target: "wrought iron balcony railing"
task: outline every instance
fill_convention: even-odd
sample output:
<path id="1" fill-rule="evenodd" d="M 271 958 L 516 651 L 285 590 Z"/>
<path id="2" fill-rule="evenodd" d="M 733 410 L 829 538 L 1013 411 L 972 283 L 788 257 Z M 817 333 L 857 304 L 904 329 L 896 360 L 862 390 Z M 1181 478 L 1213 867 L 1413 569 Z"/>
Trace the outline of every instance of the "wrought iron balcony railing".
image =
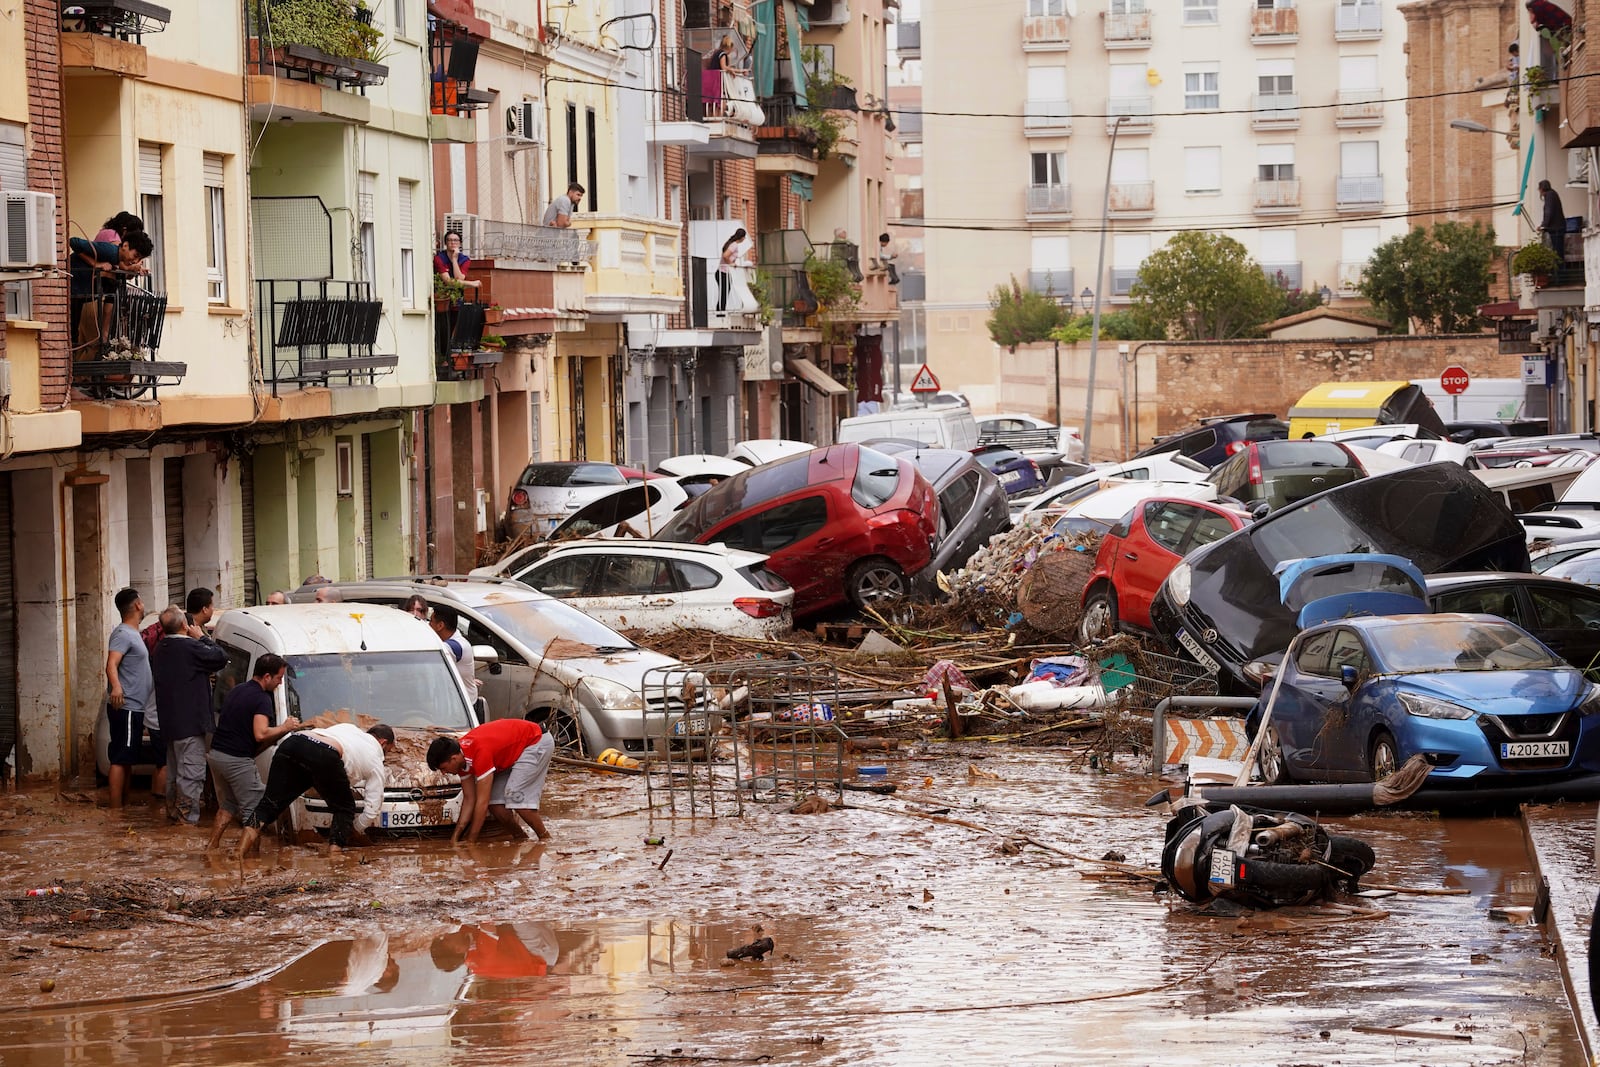
<path id="1" fill-rule="evenodd" d="M 149 393 L 153 399 L 160 385 L 180 382 L 187 372 L 187 363 L 157 360 L 168 300 L 135 284 L 138 276 L 120 275 L 108 281 L 97 274 L 89 296 L 73 296 L 70 305 L 74 327 L 73 384 L 95 399 L 129 400 Z"/>
<path id="2" fill-rule="evenodd" d="M 257 279 L 257 342 L 263 378 L 276 389 L 281 385 L 369 384 L 381 373 L 398 365 L 398 355 L 373 354 L 383 311 L 382 301 L 373 300 L 369 283 L 331 280 Z"/>

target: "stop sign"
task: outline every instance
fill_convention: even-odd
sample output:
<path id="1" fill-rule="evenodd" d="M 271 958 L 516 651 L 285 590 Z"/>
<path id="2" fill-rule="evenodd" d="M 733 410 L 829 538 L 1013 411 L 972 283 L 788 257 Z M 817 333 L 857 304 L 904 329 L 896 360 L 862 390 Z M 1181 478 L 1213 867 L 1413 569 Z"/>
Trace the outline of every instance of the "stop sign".
<path id="1" fill-rule="evenodd" d="M 1440 376 L 1440 384 L 1444 392 L 1449 395 L 1460 395 L 1466 391 L 1470 383 L 1470 378 L 1466 369 L 1458 365 L 1451 365 L 1444 369 Z"/>

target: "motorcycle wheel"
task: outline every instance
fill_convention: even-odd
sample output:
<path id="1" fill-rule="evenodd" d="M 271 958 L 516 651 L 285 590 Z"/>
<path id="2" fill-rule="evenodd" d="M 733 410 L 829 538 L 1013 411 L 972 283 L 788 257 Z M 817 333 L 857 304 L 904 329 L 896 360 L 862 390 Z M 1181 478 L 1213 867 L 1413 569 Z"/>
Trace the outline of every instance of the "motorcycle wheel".
<path id="1" fill-rule="evenodd" d="M 1242 888 L 1259 895 L 1268 895 L 1286 900 L 1302 897 L 1322 891 L 1325 881 L 1325 870 L 1318 866 L 1296 863 L 1282 863 L 1260 860 L 1246 860 L 1246 876 Z"/>
<path id="2" fill-rule="evenodd" d="M 1330 835 L 1330 842 L 1328 863 L 1350 875 L 1345 881 L 1347 891 L 1353 893 L 1358 889 L 1359 879 L 1375 866 L 1375 853 L 1369 845 L 1358 839 L 1346 836 Z"/>

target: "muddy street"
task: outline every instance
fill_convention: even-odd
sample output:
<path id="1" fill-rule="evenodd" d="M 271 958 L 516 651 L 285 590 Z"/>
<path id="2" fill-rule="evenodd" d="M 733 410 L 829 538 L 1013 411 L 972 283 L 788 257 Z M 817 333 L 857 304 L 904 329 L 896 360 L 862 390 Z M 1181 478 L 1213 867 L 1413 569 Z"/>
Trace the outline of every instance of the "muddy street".
<path id="1" fill-rule="evenodd" d="M 1388 815 L 1339 820 L 1340 831 L 1370 841 L 1379 858 L 1369 882 L 1465 893 L 1390 896 L 1343 908 L 1211 917 L 1152 895 L 1151 884 L 1096 861 L 1115 849 L 1135 868 L 1158 867 L 1163 816 L 1139 807 L 1153 783 L 1130 766 L 1107 773 L 1076 766 L 1065 751 L 927 744 L 887 763 L 896 796 L 846 793 L 848 808 L 809 816 L 747 803 L 744 818 L 652 819 L 641 780 L 560 772 L 547 799 L 551 843 L 493 841 L 457 851 L 436 838 L 393 841 L 332 857 L 272 843 L 246 865 L 201 853 L 202 832 L 170 829 L 140 806 L 121 818 L 70 797 L 27 793 L 0 799 L 0 909 L 4 914 L 0 1061 L 9 1064 L 268 1063 L 293 1055 L 352 1063 L 924 1063 L 947 1058 L 976 1063 L 1579 1064 L 1584 1060 L 1557 972 L 1537 928 L 1492 919 L 1490 909 L 1532 905 L 1534 887 L 1517 820 Z M 776 944 L 765 960 L 728 961 L 725 953 L 765 936 Z M 63 893 L 29 898 L 26 890 L 54 885 Z"/>

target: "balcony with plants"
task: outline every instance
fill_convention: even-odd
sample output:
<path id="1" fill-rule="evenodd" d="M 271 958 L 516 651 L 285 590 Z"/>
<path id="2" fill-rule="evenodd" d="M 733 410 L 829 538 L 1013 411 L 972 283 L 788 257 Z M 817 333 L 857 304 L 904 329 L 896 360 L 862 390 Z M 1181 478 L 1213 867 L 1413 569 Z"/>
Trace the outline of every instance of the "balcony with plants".
<path id="1" fill-rule="evenodd" d="M 368 87 L 384 83 L 388 76 L 387 48 L 382 31 L 373 25 L 373 10 L 362 0 L 248 0 L 245 5 L 248 40 L 248 69 L 251 74 L 319 85 L 347 92 L 361 93 Z"/>
<path id="2" fill-rule="evenodd" d="M 114 75 L 121 77 L 143 77 L 147 75 L 148 57 L 143 42 L 143 35 L 162 31 L 170 23 L 171 13 L 168 8 L 143 0 L 94 0 L 84 3 L 70 3 L 63 0 L 61 7 L 61 65 L 64 71 Z"/>
<path id="3" fill-rule="evenodd" d="M 187 373 L 187 363 L 159 359 L 168 298 L 148 290 L 145 276 L 113 272 L 107 276 L 96 272 L 87 295 L 74 295 L 69 303 L 73 329 L 72 372 L 73 386 L 91 400 L 119 400 L 156 399 L 160 386 L 179 384 Z"/>

